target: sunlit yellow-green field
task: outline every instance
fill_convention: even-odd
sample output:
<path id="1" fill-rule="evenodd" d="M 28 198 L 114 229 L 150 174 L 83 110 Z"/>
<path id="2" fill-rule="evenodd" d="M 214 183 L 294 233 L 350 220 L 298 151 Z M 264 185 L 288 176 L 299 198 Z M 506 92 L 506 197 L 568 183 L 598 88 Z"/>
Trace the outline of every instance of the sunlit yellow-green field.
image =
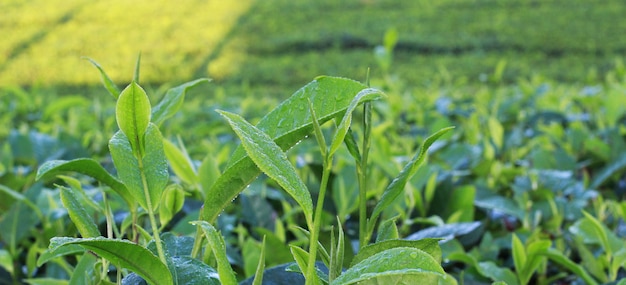
<path id="1" fill-rule="evenodd" d="M 137 55 L 142 53 L 142 80 L 156 82 L 164 80 L 179 81 L 190 79 L 193 75 L 208 76 L 209 68 L 207 62 L 216 48 L 227 36 L 241 15 L 249 9 L 252 0 L 222 1 L 180 1 L 146 0 L 130 1 L 118 0 L 96 1 L 59 1 L 36 0 L 32 1 L 0 1 L 0 36 L 0 86 L 43 84 L 73 85 L 98 83 L 99 78 L 90 63 L 83 58 L 88 57 L 100 63 L 114 81 L 127 81 L 132 73 Z M 229 66 L 237 63 L 236 56 L 229 55 Z M 215 58 L 214 62 L 220 64 L 220 60 Z"/>

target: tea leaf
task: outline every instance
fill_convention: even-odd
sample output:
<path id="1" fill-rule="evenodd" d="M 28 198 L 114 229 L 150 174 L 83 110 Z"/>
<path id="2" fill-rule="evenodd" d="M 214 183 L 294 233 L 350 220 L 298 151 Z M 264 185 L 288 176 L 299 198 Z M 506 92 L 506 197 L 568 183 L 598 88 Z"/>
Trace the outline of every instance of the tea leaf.
<path id="1" fill-rule="evenodd" d="M 266 245 L 265 240 L 266 242 L 265 236 L 264 236 L 262 244 L 261 251 L 259 258 L 258 264 L 254 278 L 253 283 L 253 285 L 262 285 L 264 269 L 265 269 L 265 253 Z"/>
<path id="2" fill-rule="evenodd" d="M 175 146 L 173 143 L 164 138 L 163 143 L 165 154 L 167 158 L 173 171 L 179 179 L 180 179 L 184 182 L 191 185 L 195 185 L 200 180 L 189 157 L 186 152 L 184 152 Z"/>
<path id="3" fill-rule="evenodd" d="M 454 128 L 455 127 L 448 127 L 438 131 L 426 139 L 422 144 L 419 151 L 406 166 L 402 169 L 401 173 L 397 176 L 385 190 L 382 197 L 375 207 L 368 224 L 368 229 L 373 229 L 377 219 L 384 209 L 385 209 L 392 204 L 396 197 L 402 193 L 407 182 L 418 170 L 423 162 L 425 160 L 428 148 L 441 136 Z"/>
<path id="4" fill-rule="evenodd" d="M 102 81 L 105 87 L 109 93 L 110 94 L 116 99 L 120 96 L 120 91 L 119 89 L 109 77 L 98 63 L 92 59 L 87 57 L 83 58 L 87 60 L 93 65 L 97 68 L 100 73 Z"/>
<path id="5" fill-rule="evenodd" d="M 122 240 L 107 239 L 102 237 L 81 239 L 79 238 L 55 237 L 51 239 L 50 247 L 47 251 L 55 252 L 65 247 L 73 245 L 78 245 L 97 254 L 102 257 L 119 266 L 130 270 L 142 277 L 151 284 L 160 285 L 158 284 L 170 285 L 174 283 L 170 272 L 166 265 L 160 261 L 160 259 L 145 248 L 141 246 L 128 241 Z"/>
<path id="6" fill-rule="evenodd" d="M 145 174 L 151 202 L 154 208 L 155 208 L 159 205 L 163 191 L 169 180 L 169 175 L 166 156 L 165 157 L 164 148 L 162 142 L 164 141 L 162 135 L 156 125 L 150 123 L 145 134 L 145 155 L 143 158 L 143 169 Z"/>
<path id="7" fill-rule="evenodd" d="M 347 108 L 343 117 L 338 127 L 332 140 L 328 155 L 331 156 L 336 152 L 343 142 L 350 127 L 352 119 L 352 113 L 356 108 L 360 104 L 368 101 L 380 99 L 381 95 L 377 90 L 373 89 L 364 89 L 357 94 L 352 100 Z"/>
<path id="8" fill-rule="evenodd" d="M 329 284 L 334 285 L 365 284 L 436 284 L 441 280 L 446 278 L 445 272 L 438 262 L 430 255 L 422 250 L 410 247 L 396 247 L 375 254 L 354 265 Z"/>
<path id="9" fill-rule="evenodd" d="M 551 260 L 557 263 L 571 271 L 573 273 L 582 278 L 585 282 L 585 284 L 594 285 L 598 284 L 587 272 L 584 267 L 581 266 L 572 261 L 561 253 L 561 252 L 553 248 L 549 248 L 548 250 L 542 253 L 542 254 L 546 256 Z"/>
<path id="10" fill-rule="evenodd" d="M 77 264 L 69 281 L 69 285 L 95 284 L 96 284 L 96 273 L 93 271 L 96 269 L 95 265 L 98 260 L 96 256 L 89 253 L 87 253 L 82 256 Z"/>
<path id="11" fill-rule="evenodd" d="M 494 281 L 499 282 L 507 282 L 504 284 L 513 285 L 518 285 L 519 283 L 516 276 L 510 269 L 498 267 L 496 264 L 491 261 L 486 261 L 484 262 L 480 262 L 476 264 L 476 268 L 479 273 L 484 276 L 489 278 Z"/>
<path id="12" fill-rule="evenodd" d="M 147 130 L 150 119 L 151 109 L 148 97 L 144 90 L 134 81 L 133 81 L 122 91 L 117 101 L 116 108 L 116 117 L 119 128 L 129 140 L 133 151 L 138 154 L 143 154 L 144 134 Z"/>
<path id="13" fill-rule="evenodd" d="M 282 150 L 270 137 L 246 121 L 238 115 L 222 111 L 218 112 L 226 118 L 233 129 L 241 140 L 241 142 L 249 156 L 260 169 L 275 181 L 299 203 L 310 227 L 312 226 L 313 207 L 311 197 L 307 188 L 298 175 L 294 167 L 288 160 L 285 153 Z"/>
<path id="14" fill-rule="evenodd" d="M 83 237 L 88 238 L 101 236 L 97 226 L 93 220 L 79 201 L 75 194 L 73 189 L 65 187 L 60 186 L 60 192 L 61 200 L 63 204 L 68 211 L 69 216 L 72 221 L 76 226 L 79 232 Z"/>
<path id="15" fill-rule="evenodd" d="M 313 131 L 312 121 L 307 106 L 307 98 L 311 101 L 320 125 L 337 116 L 346 110 L 355 95 L 367 87 L 362 84 L 348 79 L 331 77 L 319 77 L 298 91 L 263 118 L 256 127 L 267 134 L 271 138 L 284 150 L 289 149 Z M 260 171 L 246 154 L 243 147 L 239 147 L 233 155 L 227 168 L 209 190 L 201 216 L 203 220 L 214 221 L 222 210 L 249 184 L 259 175 Z"/>
<path id="16" fill-rule="evenodd" d="M 160 126 L 164 121 L 172 116 L 179 110 L 183 103 L 186 93 L 190 88 L 194 87 L 199 84 L 205 82 L 210 82 L 210 79 L 204 78 L 199 79 L 185 83 L 176 87 L 169 89 L 161 100 L 152 110 L 152 122 L 158 126 Z"/>
<path id="17" fill-rule="evenodd" d="M 154 208 L 158 205 L 163 191 L 169 179 L 169 175 L 165 156 L 162 143 L 163 139 L 157 127 L 153 124 L 149 124 L 145 136 L 146 140 L 145 149 L 145 155 L 142 159 L 142 168 L 134 154 L 129 141 L 123 132 L 119 131 L 110 139 L 109 146 L 112 158 L 120 178 L 124 183 L 132 196 L 144 208 L 149 210 L 147 198 L 148 196 L 151 204 Z M 147 185 L 144 185 L 144 181 L 142 177 L 142 170 L 145 175 Z M 147 196 L 144 190 L 148 191 Z"/>
<path id="18" fill-rule="evenodd" d="M 68 171 L 75 172 L 89 176 L 110 187 L 117 193 L 130 205 L 134 204 L 134 199 L 124 184 L 119 180 L 110 174 L 95 160 L 86 158 L 80 158 L 69 161 L 57 160 L 48 161 L 39 167 L 36 177 L 37 180 L 49 177 L 52 177 Z"/>
<path id="19" fill-rule="evenodd" d="M 524 280 L 523 272 L 525 267 L 527 267 L 527 258 L 525 246 L 517 236 L 518 235 L 512 234 L 512 252 L 515 268 L 519 279 L 522 284 L 526 284 L 521 280 Z"/>
<path id="20" fill-rule="evenodd" d="M 360 249 L 357 255 L 353 259 L 350 267 L 352 267 L 366 259 L 367 259 L 376 254 L 394 248 L 411 248 L 418 249 L 428 254 L 436 261 L 440 264 L 442 257 L 442 253 L 438 243 L 440 239 L 428 238 L 414 241 L 404 240 L 387 240 L 368 245 Z"/>
<path id="21" fill-rule="evenodd" d="M 210 224 L 204 221 L 197 221 L 191 223 L 194 225 L 199 225 L 202 229 L 214 254 L 217 261 L 217 268 L 221 283 L 227 285 L 238 285 L 237 280 L 230 264 L 226 255 L 226 250 L 225 243 L 220 233 Z"/>

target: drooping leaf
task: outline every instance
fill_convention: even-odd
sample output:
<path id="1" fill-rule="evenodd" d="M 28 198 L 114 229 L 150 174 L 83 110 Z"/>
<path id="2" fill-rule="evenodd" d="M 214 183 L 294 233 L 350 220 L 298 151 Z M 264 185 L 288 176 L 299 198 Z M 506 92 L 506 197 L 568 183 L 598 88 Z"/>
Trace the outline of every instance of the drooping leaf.
<path id="1" fill-rule="evenodd" d="M 179 285 L 187 284 L 220 285 L 219 276 L 217 272 L 211 267 L 199 260 L 186 256 L 181 257 L 174 257 L 171 259 L 177 274 L 176 278 Z M 131 273 L 122 280 L 122 285 L 147 285 L 144 279 L 134 273 Z"/>
<path id="2" fill-rule="evenodd" d="M 103 84 L 109 93 L 110 94 L 116 99 L 120 96 L 120 91 L 119 89 L 109 77 L 103 69 L 97 62 L 90 58 L 86 57 L 83 58 L 87 60 L 93 65 L 97 68 L 100 73 Z"/>
<path id="3" fill-rule="evenodd" d="M 69 161 L 57 160 L 47 161 L 39 167 L 36 177 L 37 180 L 55 176 L 65 172 L 75 172 L 89 176 L 110 187 L 124 199 L 129 205 L 133 204 L 134 200 L 125 185 L 119 180 L 110 174 L 95 160 L 87 158 L 80 158 Z"/>
<path id="4" fill-rule="evenodd" d="M 121 92 L 116 105 L 116 118 L 119 128 L 129 140 L 134 153 L 143 154 L 144 136 L 150 122 L 151 110 L 150 102 L 146 93 L 137 83 L 133 81 Z"/>
<path id="5" fill-rule="evenodd" d="M 442 253 L 438 243 L 440 239 L 428 238 L 414 241 L 406 240 L 387 240 L 368 245 L 360 249 L 356 256 L 353 259 L 350 267 L 352 267 L 358 263 L 378 253 L 394 248 L 412 248 L 419 249 L 428 254 L 436 261 L 440 263 L 442 258 Z"/>
<path id="6" fill-rule="evenodd" d="M 407 247 L 396 247 L 380 252 L 369 257 L 354 265 L 332 282 L 331 285 L 366 284 L 436 284 L 441 280 L 445 279 L 446 275 L 443 269 L 437 261 L 429 254 L 419 249 Z"/>
<path id="7" fill-rule="evenodd" d="M 370 89 L 364 89 L 355 96 L 352 100 L 348 106 L 340 123 L 338 126 L 330 145 L 329 154 L 331 156 L 336 152 L 344 141 L 344 139 L 350 128 L 352 119 L 352 113 L 356 108 L 361 103 L 373 100 L 380 98 L 380 94 Z"/>
<path id="8" fill-rule="evenodd" d="M 225 285 L 237 285 L 237 281 L 234 273 L 226 255 L 226 247 L 223 238 L 219 232 L 210 224 L 205 221 L 199 221 L 191 223 L 195 225 L 200 225 L 203 231 L 209 242 L 212 251 L 217 261 L 217 268 L 221 283 Z"/>
<path id="9" fill-rule="evenodd" d="M 396 197 L 402 193 L 407 182 L 418 170 L 425 159 L 428 150 L 433 143 L 440 137 L 455 127 L 448 127 L 438 131 L 426 139 L 422 144 L 418 152 L 404 168 L 400 173 L 390 184 L 385 190 L 382 197 L 373 210 L 369 223 L 368 228 L 372 229 L 382 211 L 392 204 Z"/>
<path id="10" fill-rule="evenodd" d="M 70 218 L 74 224 L 77 228 L 82 237 L 87 238 L 97 237 L 101 235 L 96 224 L 79 201 L 73 189 L 61 186 L 60 187 L 60 194 L 61 200 L 64 206 L 67 210 Z"/>
<path id="11" fill-rule="evenodd" d="M 568 269 L 573 273 L 582 278 L 585 282 L 585 284 L 594 285 L 598 284 L 589 274 L 585 269 L 585 268 L 574 262 L 565 256 L 561 252 L 554 248 L 550 248 L 545 252 L 543 254 L 553 261 Z"/>
<path id="12" fill-rule="evenodd" d="M 203 82 L 209 82 L 211 79 L 203 78 L 192 81 L 183 84 L 168 90 L 165 95 L 162 99 L 152 110 L 152 122 L 158 126 L 159 126 L 167 119 L 174 115 L 180 108 L 183 104 L 186 93 L 189 89 Z"/>
<path id="13" fill-rule="evenodd" d="M 303 182 L 298 175 L 294 166 L 290 163 L 282 149 L 267 135 L 252 125 L 236 114 L 220 111 L 220 114 L 225 117 L 240 139 L 248 155 L 261 170 L 274 180 L 299 203 L 306 218 L 309 226 L 312 226 L 313 207 L 311 197 L 308 190 Z"/>
<path id="14" fill-rule="evenodd" d="M 298 91 L 262 119 L 256 127 L 264 132 L 270 137 L 284 150 L 289 149 L 313 131 L 312 121 L 307 106 L 307 98 L 311 101 L 320 125 L 337 116 L 346 110 L 355 95 L 368 87 L 358 82 L 342 78 L 326 77 L 319 77 Z M 214 221 L 222 210 L 248 185 L 259 175 L 260 171 L 246 154 L 242 146 L 234 152 L 227 168 L 208 191 L 202 214 L 202 220 Z M 383 93 L 373 89 L 368 89 L 372 92 Z"/>
<path id="15" fill-rule="evenodd" d="M 431 227 L 421 230 L 406 237 L 407 240 L 420 240 L 426 238 L 439 238 L 448 241 L 453 239 L 459 237 L 475 233 L 480 233 L 479 231 L 483 222 L 477 221 L 472 222 L 447 224 L 444 225 Z"/>
<path id="16" fill-rule="evenodd" d="M 134 272 L 152 284 L 159 285 L 157 284 L 169 285 L 173 284 L 172 276 L 166 265 L 156 256 L 144 247 L 128 241 L 111 239 L 101 237 L 84 239 L 76 238 L 56 237 L 51 240 L 50 248 L 47 251 L 54 252 L 70 245 L 78 245 L 99 255 L 120 267 L 126 268 Z"/>

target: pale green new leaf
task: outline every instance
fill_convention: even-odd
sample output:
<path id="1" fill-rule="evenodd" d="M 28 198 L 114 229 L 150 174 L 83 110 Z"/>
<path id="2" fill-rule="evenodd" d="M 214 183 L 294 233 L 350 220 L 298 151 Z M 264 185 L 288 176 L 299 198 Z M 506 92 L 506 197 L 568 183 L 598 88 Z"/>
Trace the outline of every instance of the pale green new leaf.
<path id="1" fill-rule="evenodd" d="M 419 169 L 426 157 L 427 152 L 431 145 L 440 137 L 455 127 L 447 127 L 436 132 L 425 140 L 420 147 L 419 151 L 403 169 L 400 173 L 385 190 L 382 197 L 375 207 L 373 211 L 369 222 L 368 229 L 372 229 L 382 211 L 392 204 L 396 197 L 402 193 L 407 182 Z"/>
<path id="2" fill-rule="evenodd" d="M 512 234 L 512 251 L 513 259 L 515 267 L 518 277 L 521 283 L 523 277 L 523 271 L 526 266 L 527 262 L 527 258 L 525 246 L 517 236 L 516 234 Z"/>
<path id="3" fill-rule="evenodd" d="M 89 176 L 108 186 L 121 196 L 130 206 L 134 203 L 134 199 L 124 184 L 119 180 L 110 174 L 95 160 L 87 158 L 80 158 L 69 161 L 57 160 L 47 161 L 39 167 L 36 177 L 37 180 L 58 175 L 65 172 L 75 172 Z"/>
<path id="4" fill-rule="evenodd" d="M 204 78 L 188 82 L 173 88 L 169 89 L 161 100 L 152 110 L 152 122 L 158 126 L 159 126 L 167 119 L 175 114 L 179 110 L 183 103 L 187 90 L 203 82 L 209 82 L 209 79 Z"/>
<path id="5" fill-rule="evenodd" d="M 202 229 L 214 254 L 217 261 L 217 268 L 221 283 L 225 285 L 238 285 L 237 280 L 230 264 L 227 257 L 226 252 L 226 247 L 223 238 L 219 232 L 210 224 L 204 221 L 197 221 L 191 223 L 194 225 L 199 225 Z"/>
<path id="6" fill-rule="evenodd" d="M 73 189 L 61 186 L 60 187 L 60 194 L 61 200 L 64 206 L 67 210 L 70 218 L 75 225 L 82 237 L 87 238 L 96 237 L 100 236 L 100 232 L 96 224 L 79 201 Z"/>
<path id="7" fill-rule="evenodd" d="M 396 247 L 380 252 L 369 257 L 356 264 L 330 283 L 332 285 L 365 284 L 429 284 L 437 284 L 438 282 L 447 278 L 445 272 L 438 262 L 429 254 L 419 249 L 408 247 Z"/>
<path id="8" fill-rule="evenodd" d="M 116 105 L 116 118 L 119 128 L 129 140 L 133 151 L 139 154 L 143 153 L 144 134 L 146 131 L 150 122 L 151 108 L 148 97 L 144 90 L 134 81 L 133 81 L 121 92 Z"/>
<path id="9" fill-rule="evenodd" d="M 147 197 L 149 198 L 153 210 L 159 203 L 164 189 L 169 179 L 168 169 L 162 143 L 163 139 L 157 127 L 153 124 L 149 124 L 145 136 L 146 140 L 145 145 L 145 155 L 142 160 L 141 166 L 133 152 L 129 141 L 123 132 L 118 132 L 110 139 L 109 146 L 112 158 L 120 178 L 136 201 L 145 209 L 149 209 Z M 146 186 L 142 177 L 142 170 L 145 176 Z M 148 196 L 147 194 L 143 191 L 148 191 Z"/>
<path id="10" fill-rule="evenodd" d="M 294 166 L 290 163 L 282 149 L 266 134 L 255 127 L 238 115 L 222 111 L 218 112 L 227 119 L 229 123 L 240 139 L 248 155 L 261 170 L 274 180 L 299 203 L 310 227 L 312 226 L 312 221 L 313 209 L 311 197 L 307 188 L 298 175 Z"/>
<path id="11" fill-rule="evenodd" d="M 313 131 L 312 119 L 307 107 L 308 103 L 307 99 L 311 101 L 320 125 L 341 114 L 346 110 L 355 95 L 368 87 L 350 79 L 331 77 L 319 77 L 312 82 L 303 87 L 263 118 L 256 127 L 267 134 L 283 150 L 287 150 L 308 135 Z M 205 205 L 201 216 L 203 220 L 214 221 L 221 212 L 237 195 L 259 175 L 260 171 L 246 154 L 242 146 L 235 151 L 226 170 L 215 182 L 206 195 Z"/>
<path id="12" fill-rule="evenodd" d="M 163 139 L 163 143 L 165 154 L 167 158 L 173 171 L 179 179 L 180 178 L 183 182 L 192 185 L 194 185 L 199 182 L 199 178 L 193 165 L 189 157 L 186 152 L 184 152 L 167 139 Z"/>
<path id="13" fill-rule="evenodd" d="M 48 251 L 54 252 L 70 245 L 78 245 L 88 250 L 92 251 L 98 255 L 121 267 L 126 268 L 134 272 L 143 278 L 151 284 L 158 285 L 169 285 L 173 284 L 172 276 L 168 268 L 160 259 L 147 249 L 134 243 L 124 240 L 118 240 L 105 238 L 101 237 L 84 239 L 76 238 L 56 237 L 51 239 L 51 243 Z"/>
<path id="14" fill-rule="evenodd" d="M 143 191 L 143 184 L 138 160 L 134 154 L 129 141 L 124 133 L 119 131 L 113 135 L 109 142 L 109 148 L 113 162 L 117 170 L 119 178 L 123 183 L 130 194 L 133 198 L 132 200 L 137 202 L 145 209 L 147 209 L 147 201 Z"/>
<path id="15" fill-rule="evenodd" d="M 156 209 L 160 202 L 162 194 L 169 180 L 169 174 L 166 157 L 164 151 L 162 135 L 156 125 L 150 123 L 145 134 L 145 155 L 143 158 L 143 167 L 148 186 L 149 194 L 152 206 Z"/>

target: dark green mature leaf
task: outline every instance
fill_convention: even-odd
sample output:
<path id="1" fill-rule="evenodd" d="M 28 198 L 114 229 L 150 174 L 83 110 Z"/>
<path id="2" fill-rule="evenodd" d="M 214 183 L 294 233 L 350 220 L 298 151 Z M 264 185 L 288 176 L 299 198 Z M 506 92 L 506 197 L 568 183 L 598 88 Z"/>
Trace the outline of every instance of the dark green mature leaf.
<path id="1" fill-rule="evenodd" d="M 225 285 L 236 285 L 237 281 L 234 273 L 226 255 L 226 248 L 224 240 L 220 233 L 210 224 L 204 221 L 191 222 L 195 225 L 200 225 L 207 239 L 213 253 L 217 261 L 217 268 L 221 283 Z"/>
<path id="2" fill-rule="evenodd" d="M 425 159 L 429 147 L 440 137 L 455 127 L 447 127 L 436 132 L 425 140 L 420 147 L 419 151 L 385 190 L 382 197 L 375 207 L 370 218 L 368 228 L 373 230 L 373 227 L 376 223 L 378 218 L 382 211 L 392 204 L 396 197 L 402 193 L 407 182 L 418 170 Z"/>
<path id="3" fill-rule="evenodd" d="M 414 248 L 419 249 L 432 256 L 436 261 L 440 263 L 442 259 L 442 253 L 438 243 L 440 239 L 428 238 L 414 241 L 406 240 L 387 240 L 368 245 L 360 249 L 357 255 L 353 259 L 350 267 L 352 267 L 364 260 L 380 252 L 394 248 L 404 247 L 407 248 Z"/>
<path id="4" fill-rule="evenodd" d="M 368 284 L 437 284 L 439 280 L 446 278 L 445 272 L 438 262 L 429 254 L 419 249 L 408 247 L 396 247 L 380 252 L 369 257 L 354 265 L 336 279 L 331 282 L 331 285 Z"/>
<path id="5" fill-rule="evenodd" d="M 109 77 L 98 63 L 92 59 L 87 57 L 83 58 L 87 60 L 93 65 L 97 68 L 100 73 L 102 80 L 103 83 L 108 92 L 116 99 L 120 96 L 120 91 L 119 89 Z"/>
<path id="6" fill-rule="evenodd" d="M 238 115 L 222 111 L 218 112 L 227 119 L 229 123 L 240 139 L 248 155 L 261 170 L 274 180 L 299 203 L 310 227 L 312 226 L 313 205 L 309 192 L 304 183 L 298 175 L 294 166 L 290 163 L 282 149 L 267 135 L 246 121 Z M 205 207 L 213 207 L 214 205 L 205 205 Z"/>
<path id="7" fill-rule="evenodd" d="M 87 158 L 80 158 L 69 161 L 57 160 L 48 161 L 39 167 L 36 178 L 38 180 L 58 175 L 65 172 L 75 172 L 89 176 L 110 187 L 117 193 L 130 205 L 132 205 L 134 200 L 125 185 L 119 180 L 110 174 L 95 160 Z"/>
<path id="8" fill-rule="evenodd" d="M 132 149 L 135 153 L 143 154 L 144 136 L 150 122 L 151 108 L 148 97 L 144 90 L 134 81 L 133 81 L 122 91 L 117 101 L 116 108 L 116 118 L 119 129 L 123 132 L 130 142 Z"/>
<path id="9" fill-rule="evenodd" d="M 170 272 L 166 265 L 160 261 L 160 259 L 151 252 L 145 248 L 130 241 L 109 239 L 101 237 L 84 239 L 76 238 L 56 237 L 51 239 L 51 243 L 48 251 L 55 252 L 67 246 L 74 245 L 78 245 L 88 250 L 92 251 L 100 256 L 121 267 L 129 269 L 139 275 L 152 284 L 159 285 L 157 284 L 170 285 L 174 283 Z"/>
<path id="10" fill-rule="evenodd" d="M 186 256 L 182 257 L 174 257 L 171 259 L 177 274 L 176 278 L 179 285 L 188 284 L 218 285 L 222 284 L 220 283 L 218 273 L 211 267 L 199 260 Z M 147 285 L 144 279 L 133 273 L 125 277 L 122 281 L 121 285 Z"/>
<path id="11" fill-rule="evenodd" d="M 70 218 L 77 228 L 82 237 L 87 238 L 96 237 L 100 236 L 100 232 L 97 226 L 93 220 L 89 215 L 83 206 L 79 201 L 73 189 L 65 187 L 60 186 L 61 193 L 60 194 L 62 202 L 64 206 L 68 211 Z"/>
<path id="12" fill-rule="evenodd" d="M 263 118 L 256 127 L 267 134 L 271 138 L 284 150 L 289 149 L 313 131 L 312 120 L 307 108 L 308 104 L 307 99 L 311 101 L 320 125 L 345 112 L 354 96 L 366 88 L 363 84 L 345 78 L 327 77 L 319 77 L 312 82 L 303 87 Z M 205 205 L 212 205 L 212 207 L 204 206 L 201 219 L 213 222 L 222 210 L 248 185 L 259 175 L 260 171 L 246 154 L 242 146 L 236 150 L 231 159 L 228 167 L 208 191 Z M 374 92 L 382 93 L 373 89 L 368 89 Z"/>
<path id="13" fill-rule="evenodd" d="M 152 122 L 158 126 L 160 126 L 164 121 L 172 116 L 179 110 L 183 103 L 187 90 L 201 83 L 210 81 L 211 79 L 203 78 L 192 81 L 183 84 L 168 90 L 165 95 L 162 99 L 152 110 Z"/>

